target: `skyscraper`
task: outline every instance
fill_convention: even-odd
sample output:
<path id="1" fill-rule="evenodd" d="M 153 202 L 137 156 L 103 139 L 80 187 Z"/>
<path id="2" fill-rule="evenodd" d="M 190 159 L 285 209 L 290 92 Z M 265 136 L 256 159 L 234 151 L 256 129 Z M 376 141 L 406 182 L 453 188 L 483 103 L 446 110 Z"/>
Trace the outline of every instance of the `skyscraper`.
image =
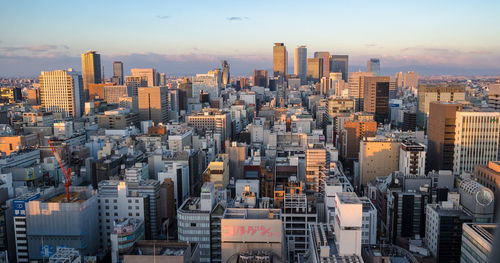
<path id="1" fill-rule="evenodd" d="M 148 120 L 153 120 L 155 124 L 162 123 L 167 123 L 169 115 L 169 108 L 168 91 L 167 87 L 155 86 L 157 87 L 142 87 L 138 88 L 138 100 L 139 116 L 141 121 Z"/>
<path id="2" fill-rule="evenodd" d="M 273 48 L 273 67 L 274 77 L 283 76 L 281 77 L 285 78 L 288 72 L 287 70 L 288 64 L 288 53 L 284 44 L 285 43 L 275 43 L 274 47 Z"/>
<path id="3" fill-rule="evenodd" d="M 262 87 L 267 88 L 267 82 L 268 74 L 267 70 L 261 70 L 255 69 L 253 72 L 253 85 Z M 243 87 L 242 88 L 243 90 Z"/>
<path id="4" fill-rule="evenodd" d="M 222 84 L 225 86 L 229 84 L 230 80 L 230 67 L 227 61 L 226 60 L 222 60 L 221 65 L 222 63 Z"/>
<path id="5" fill-rule="evenodd" d="M 87 51 L 81 55 L 82 64 L 83 88 L 85 92 L 88 92 L 89 84 L 102 83 L 101 76 L 101 65 L 100 54 L 96 53 L 96 51 Z"/>
<path id="6" fill-rule="evenodd" d="M 118 85 L 123 85 L 124 78 L 123 69 L 123 63 L 120 61 L 117 61 L 113 62 L 113 82 L 114 82 Z"/>
<path id="7" fill-rule="evenodd" d="M 330 72 L 330 53 L 328 52 L 315 52 L 314 54 L 314 58 L 322 58 L 323 63 L 322 67 L 323 69 L 322 76 L 324 77 L 328 77 Z"/>
<path id="8" fill-rule="evenodd" d="M 348 55 L 332 55 L 329 60 L 330 64 L 330 72 L 341 72 L 342 74 L 342 79 L 346 82 L 348 82 L 349 75 L 348 68 Z"/>
<path id="9" fill-rule="evenodd" d="M 367 72 L 373 72 L 374 77 L 375 76 L 379 76 L 380 74 L 380 60 L 377 58 L 372 58 L 367 61 Z"/>
<path id="10" fill-rule="evenodd" d="M 430 108 L 430 103 L 434 101 L 465 101 L 465 85 L 451 85 L 444 83 L 440 84 L 430 84 L 420 85 L 418 89 L 418 103 L 417 120 L 417 124 L 421 127 L 426 127 L 427 123 L 427 116 L 429 116 Z"/>
<path id="11" fill-rule="evenodd" d="M 307 61 L 307 79 L 315 82 L 319 82 L 323 75 L 323 59 L 321 58 L 308 58 Z"/>
<path id="12" fill-rule="evenodd" d="M 70 69 L 67 71 L 63 70 L 47 71 L 42 71 L 40 77 L 40 94 L 42 107 L 48 111 L 57 112 L 63 112 L 68 116 L 77 117 L 81 117 L 84 107 L 84 96 L 82 76 L 76 72 L 75 72 Z"/>
<path id="13" fill-rule="evenodd" d="M 382 123 L 386 122 L 389 118 L 389 85 L 390 77 L 385 77 L 380 76 L 376 77 L 365 77 L 364 85 L 364 89 L 363 110 L 368 113 L 374 113 L 376 122 Z"/>
<path id="14" fill-rule="evenodd" d="M 348 94 L 355 99 L 356 106 L 355 111 L 363 111 L 364 85 L 365 77 L 372 76 L 373 76 L 373 72 L 353 72 L 349 74 L 349 78 L 348 82 L 349 88 Z"/>
<path id="15" fill-rule="evenodd" d="M 418 73 L 412 71 L 408 71 L 408 72 L 404 74 L 404 86 L 407 87 L 411 87 L 416 88 L 418 85 Z"/>
<path id="16" fill-rule="evenodd" d="M 300 80 L 302 85 L 307 83 L 307 49 L 305 45 L 303 45 L 295 48 L 294 59 L 294 73 Z"/>
<path id="17" fill-rule="evenodd" d="M 157 80 L 158 80 L 156 72 L 157 71 L 153 68 L 142 69 L 140 68 L 134 68 L 132 69 L 131 70 L 131 75 L 137 77 L 144 77 L 147 81 L 147 85 L 148 87 L 152 87 L 158 85 Z"/>

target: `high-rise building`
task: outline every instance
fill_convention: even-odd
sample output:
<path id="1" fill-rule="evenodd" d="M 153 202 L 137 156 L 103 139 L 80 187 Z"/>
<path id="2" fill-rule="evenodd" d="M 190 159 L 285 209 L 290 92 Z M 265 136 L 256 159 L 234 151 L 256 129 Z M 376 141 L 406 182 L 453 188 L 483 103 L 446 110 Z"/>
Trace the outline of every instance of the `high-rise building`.
<path id="1" fill-rule="evenodd" d="M 322 68 L 323 70 L 321 75 L 323 76 L 321 77 L 328 77 L 330 72 L 331 72 L 330 67 L 330 53 L 328 52 L 314 52 L 314 58 L 322 58 L 323 65 Z"/>
<path id="2" fill-rule="evenodd" d="M 81 117 L 84 109 L 84 96 L 83 83 L 81 75 L 69 68 L 69 70 L 42 71 L 40 77 L 40 95 L 42 107 L 48 111 L 65 113 L 67 116 L 76 117 Z"/>
<path id="3" fill-rule="evenodd" d="M 365 138 L 360 142 L 359 159 L 359 174 L 360 172 L 359 185 L 365 186 L 370 182 L 380 176 L 386 176 L 399 169 L 399 164 L 400 142 L 396 141 L 391 138 L 387 138 L 369 137 L 370 138 Z"/>
<path id="4" fill-rule="evenodd" d="M 267 88 L 267 82 L 268 74 L 267 70 L 261 70 L 255 69 L 253 72 L 252 76 L 253 78 L 253 85 L 256 86 Z M 240 85 L 242 85 L 244 81 L 240 80 Z M 244 85 L 240 87 L 242 89 L 246 88 L 244 86 L 246 85 Z"/>
<path id="5" fill-rule="evenodd" d="M 500 120 L 500 112 L 491 111 L 487 111 L 480 109 L 473 110 L 463 110 L 456 113 L 455 144 L 453 170 L 455 174 L 461 174 L 465 172 L 473 172 L 476 165 L 486 165 L 490 161 L 498 161 Z"/>
<path id="6" fill-rule="evenodd" d="M 208 132 L 219 134 L 222 136 L 222 142 L 231 137 L 231 116 L 229 112 L 225 112 L 217 109 L 208 108 L 197 114 L 187 116 L 187 123 L 199 131 Z"/>
<path id="7" fill-rule="evenodd" d="M 320 144 L 310 144 L 306 150 L 306 191 L 309 193 L 316 192 L 320 192 L 320 188 L 322 188 L 322 181 L 326 176 L 326 172 L 329 168 L 329 162 L 327 156 L 327 152 L 324 146 Z"/>
<path id="8" fill-rule="evenodd" d="M 113 76 L 112 81 L 116 83 L 118 85 L 123 85 L 124 81 L 123 63 L 120 61 L 117 61 L 113 62 Z"/>
<path id="9" fill-rule="evenodd" d="M 83 88 L 85 92 L 88 92 L 88 85 L 93 83 L 94 84 L 102 82 L 101 75 L 101 63 L 100 54 L 96 53 L 96 51 L 87 51 L 81 55 L 82 64 Z"/>
<path id="10" fill-rule="evenodd" d="M 310 81 L 319 82 L 323 75 L 323 59 L 321 58 L 308 58 L 307 61 L 307 79 Z"/>
<path id="11" fill-rule="evenodd" d="M 222 83 L 224 86 L 224 87 L 230 83 L 230 67 L 229 63 L 225 60 L 222 60 L 221 65 L 222 63 Z"/>
<path id="12" fill-rule="evenodd" d="M 410 175 L 425 176 L 426 149 L 425 145 L 419 143 L 409 142 L 402 142 L 401 145 L 399 157 L 399 171 L 406 175 Z"/>
<path id="13" fill-rule="evenodd" d="M 304 45 L 295 48 L 294 59 L 294 74 L 300 79 L 301 85 L 303 85 L 307 83 L 307 47 Z"/>
<path id="14" fill-rule="evenodd" d="M 328 81 L 328 85 L 327 86 L 329 90 L 329 92 L 325 95 L 329 96 L 333 95 L 343 97 L 348 97 L 348 86 L 346 82 L 342 79 L 342 73 L 338 72 L 331 72 L 333 73 L 329 73 Z"/>
<path id="15" fill-rule="evenodd" d="M 27 101 L 29 105 L 40 105 L 41 101 L 40 94 L 40 89 L 38 88 L 27 89 Z"/>
<path id="16" fill-rule="evenodd" d="M 494 192 L 495 200 L 495 211 L 498 211 L 500 204 L 500 161 L 489 161 L 487 165 L 475 165 L 474 178 L 479 183 L 487 187 Z"/>
<path id="17" fill-rule="evenodd" d="M 273 67 L 274 77 L 279 77 L 280 75 L 283 79 L 287 76 L 288 72 L 288 53 L 286 47 L 283 43 L 275 43 L 273 49 Z"/>
<path id="18" fill-rule="evenodd" d="M 488 95 L 488 107 L 497 111 L 500 111 L 500 84 L 492 84 L 488 86 L 489 90 Z"/>
<path id="19" fill-rule="evenodd" d="M 431 102 L 429 108 L 428 133 L 427 169 L 427 171 L 436 170 L 453 170 L 455 146 L 456 113 L 462 109 L 462 105 L 457 103 L 441 102 L 435 101 L 437 102 Z"/>
<path id="20" fill-rule="evenodd" d="M 125 79 L 125 86 L 129 86 L 133 88 L 133 92 L 132 95 L 134 96 L 138 96 L 138 94 L 137 89 L 140 87 L 148 87 L 148 82 L 146 77 L 142 76 L 126 76 Z"/>
<path id="21" fill-rule="evenodd" d="M 426 244 L 432 255 L 436 258 L 437 262 L 460 262 L 462 241 L 462 224 L 471 221 L 470 217 L 466 216 L 459 207 L 457 207 L 450 201 L 439 204 L 427 204 L 426 211 L 426 232 L 425 237 Z"/>
<path id="22" fill-rule="evenodd" d="M 350 160 L 358 159 L 359 155 L 360 145 L 360 140 L 366 137 L 372 137 L 376 135 L 377 127 L 377 122 L 370 120 L 359 120 L 345 121 L 343 127 L 341 143 L 341 156 L 345 159 L 352 159 Z"/>
<path id="23" fill-rule="evenodd" d="M 418 73 L 412 71 L 408 71 L 408 72 L 404 74 L 404 87 L 407 87 L 414 88 L 418 87 Z"/>
<path id="24" fill-rule="evenodd" d="M 153 120 L 156 124 L 163 123 L 167 123 L 169 115 L 169 108 L 168 91 L 167 87 L 162 87 L 159 86 L 155 87 L 144 87 L 138 88 L 138 102 L 139 116 L 141 121 L 148 120 Z"/>
<path id="25" fill-rule="evenodd" d="M 210 162 L 208 166 L 202 175 L 202 183 L 209 182 L 213 182 L 216 190 L 222 190 L 226 189 L 229 183 L 229 178 L 230 174 L 229 167 L 229 158 L 228 154 L 219 154 L 214 161 Z"/>
<path id="26" fill-rule="evenodd" d="M 220 96 L 220 94 L 222 83 L 222 79 L 221 72 L 218 68 L 214 70 L 210 71 L 206 74 L 197 74 L 192 80 L 192 92 L 193 98 L 200 98 L 200 92 L 208 93 L 211 99 L 215 99 Z"/>
<path id="27" fill-rule="evenodd" d="M 384 123 L 388 122 L 390 114 L 389 103 L 389 84 L 390 78 L 388 77 L 376 76 L 378 77 L 365 77 L 364 85 L 364 89 L 363 110 L 368 113 L 371 113 L 375 115 L 375 120 L 380 123 Z"/>
<path id="28" fill-rule="evenodd" d="M 329 60 L 330 64 L 330 72 L 341 72 L 342 74 L 342 79 L 346 82 L 350 81 L 349 80 L 348 61 L 348 55 L 331 55 Z"/>
<path id="29" fill-rule="evenodd" d="M 380 71 L 380 60 L 377 58 L 372 58 L 367 61 L 367 72 L 372 72 L 373 74 L 373 76 L 380 76 L 381 72 Z"/>
<path id="30" fill-rule="evenodd" d="M 362 226 L 363 204 L 355 193 L 351 192 L 343 192 L 335 194 L 335 216 L 337 220 L 334 220 L 333 228 L 338 241 L 338 251 L 339 255 L 361 255 L 362 235 Z"/>
<path id="31" fill-rule="evenodd" d="M 403 88 L 404 83 L 404 79 L 403 74 L 402 72 L 398 72 L 398 74 L 397 72 L 395 78 L 396 80 L 397 88 Z"/>
<path id="32" fill-rule="evenodd" d="M 22 101 L 22 97 L 21 88 L 13 86 L 12 87 L 8 86 L 6 87 L 1 87 L 0 90 L 0 102 L 3 103 L 11 103 L 20 102 Z"/>
<path id="33" fill-rule="evenodd" d="M 143 77 L 143 79 L 147 81 L 147 86 L 150 87 L 156 86 L 158 85 L 157 78 L 158 80 L 156 70 L 153 68 L 134 68 L 132 69 L 131 70 L 131 75 L 135 77 Z"/>
<path id="34" fill-rule="evenodd" d="M 444 84 L 430 84 L 420 85 L 418 88 L 418 100 L 417 123 L 418 127 L 427 127 L 427 119 L 429 115 L 429 106 L 431 102 L 436 101 L 444 101 L 453 102 L 464 101 L 466 100 L 465 87 L 464 85 L 451 85 L 446 83 Z"/>
<path id="35" fill-rule="evenodd" d="M 494 239 L 494 234 L 498 226 L 497 224 L 483 224 L 465 223 L 462 225 L 461 254 L 460 262 L 477 262 L 484 263 L 488 262 L 493 245 Z"/>
<path id="36" fill-rule="evenodd" d="M 349 74 L 348 86 L 349 84 L 348 93 L 349 96 L 354 98 L 356 103 L 356 107 L 355 110 L 358 111 L 363 111 L 364 87 L 365 77 L 373 76 L 373 72 L 353 72 Z"/>

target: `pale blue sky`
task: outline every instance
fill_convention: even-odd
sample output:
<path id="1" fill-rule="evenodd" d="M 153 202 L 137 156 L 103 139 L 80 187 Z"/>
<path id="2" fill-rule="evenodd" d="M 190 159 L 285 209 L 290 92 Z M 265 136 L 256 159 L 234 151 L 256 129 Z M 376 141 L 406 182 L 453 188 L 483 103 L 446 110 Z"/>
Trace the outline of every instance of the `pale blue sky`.
<path id="1" fill-rule="evenodd" d="M 329 51 L 334 54 L 349 54 L 352 67 L 363 66 L 369 57 L 380 57 L 382 70 L 389 73 L 401 70 L 415 69 L 425 74 L 500 74 L 500 1 L 396 1 L 139 1 L 2 1 L 0 8 L 0 76 L 23 75 L 35 75 L 42 70 L 69 67 L 80 68 L 79 54 L 86 50 L 97 50 L 102 56 L 106 71 L 110 73 L 112 60 L 123 60 L 126 68 L 148 66 L 170 74 L 203 72 L 218 66 L 220 59 L 228 59 L 234 73 L 249 74 L 252 68 L 270 68 L 273 42 L 284 42 L 288 48 L 290 71 L 293 66 L 293 49 L 300 44 L 307 45 L 310 57 L 316 51 Z"/>

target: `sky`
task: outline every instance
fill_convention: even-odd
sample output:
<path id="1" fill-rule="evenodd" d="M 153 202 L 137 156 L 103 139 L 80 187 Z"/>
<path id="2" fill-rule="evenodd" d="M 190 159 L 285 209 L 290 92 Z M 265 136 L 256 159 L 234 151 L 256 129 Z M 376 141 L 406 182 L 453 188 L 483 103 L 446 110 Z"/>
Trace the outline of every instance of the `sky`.
<path id="1" fill-rule="evenodd" d="M 230 63 L 232 75 L 250 75 L 254 68 L 272 69 L 272 47 L 274 42 L 284 42 L 289 54 L 289 71 L 293 73 L 293 52 L 298 45 L 307 45 L 309 58 L 316 51 L 328 51 L 332 54 L 349 54 L 350 70 L 366 70 L 366 60 L 372 57 L 380 58 L 382 73 L 387 74 L 403 71 L 413 70 L 423 75 L 500 75 L 500 1 L 435 1 L 347 1 L 343 0 L 317 1 L 244 0 L 192 1 L 102 1 L 18 0 L 0 2 L 0 77 L 37 76 L 41 71 L 70 68 L 81 70 L 80 54 L 88 50 L 95 50 L 100 53 L 106 76 L 111 76 L 112 62 L 116 60 L 123 61 L 127 75 L 130 68 L 152 67 L 169 75 L 188 75 L 205 72 L 220 66 L 220 60 L 225 59 Z"/>

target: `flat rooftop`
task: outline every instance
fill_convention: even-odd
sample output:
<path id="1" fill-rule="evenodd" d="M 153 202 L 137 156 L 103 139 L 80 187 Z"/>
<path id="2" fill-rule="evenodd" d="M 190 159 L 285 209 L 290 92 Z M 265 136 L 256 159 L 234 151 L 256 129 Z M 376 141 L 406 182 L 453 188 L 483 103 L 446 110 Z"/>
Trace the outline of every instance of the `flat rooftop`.
<path id="1" fill-rule="evenodd" d="M 339 199 L 340 202 L 344 204 L 362 204 L 362 203 L 359 198 L 355 193 L 351 192 L 342 192 L 336 194 Z"/>
<path id="2" fill-rule="evenodd" d="M 86 201 L 87 199 L 82 198 L 82 196 L 84 196 L 77 192 L 70 192 L 70 200 L 68 201 L 66 197 L 66 193 L 65 192 L 61 194 L 58 194 L 44 201 L 46 203 L 76 203 L 74 202 L 82 203 Z"/>
<path id="3" fill-rule="evenodd" d="M 256 209 L 234 208 L 227 208 L 223 216 L 224 219 L 281 219 L 281 210 L 279 209 Z"/>

